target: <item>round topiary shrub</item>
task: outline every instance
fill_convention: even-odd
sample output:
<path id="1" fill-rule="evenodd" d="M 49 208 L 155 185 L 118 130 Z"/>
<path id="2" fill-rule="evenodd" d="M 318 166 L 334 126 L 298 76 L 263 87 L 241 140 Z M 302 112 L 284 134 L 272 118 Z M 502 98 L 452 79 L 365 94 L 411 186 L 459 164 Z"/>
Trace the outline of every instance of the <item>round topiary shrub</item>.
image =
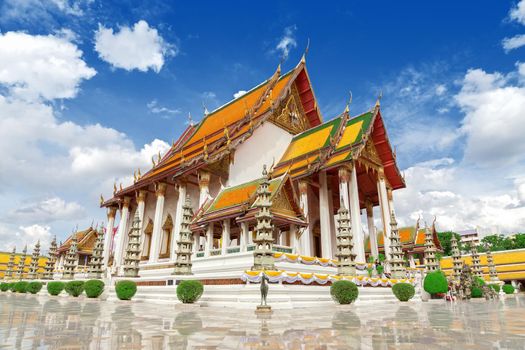
<path id="1" fill-rule="evenodd" d="M 65 284 L 65 291 L 70 295 L 74 297 L 79 297 L 77 296 L 81 295 L 84 290 L 84 281 L 70 281 Z"/>
<path id="2" fill-rule="evenodd" d="M 36 294 L 42 289 L 43 285 L 42 283 L 37 281 L 32 281 L 34 282 L 30 282 L 27 287 L 27 291 L 32 294 Z"/>
<path id="3" fill-rule="evenodd" d="M 56 296 L 60 294 L 64 289 L 65 288 L 65 284 L 64 282 L 56 281 L 52 281 L 47 283 L 47 290 L 50 295 Z"/>
<path id="4" fill-rule="evenodd" d="M 199 300 L 203 293 L 203 285 L 200 281 L 194 280 L 188 280 L 184 281 L 181 281 L 177 287 L 176 291 L 178 299 L 183 303 L 194 303 Z"/>
<path id="5" fill-rule="evenodd" d="M 20 281 L 15 283 L 15 287 L 14 288 L 17 293 L 25 293 L 27 292 L 28 282 L 24 281 Z"/>
<path id="6" fill-rule="evenodd" d="M 415 289 L 413 285 L 408 283 L 397 283 L 392 287 L 392 291 L 399 301 L 405 302 L 411 299 L 415 294 Z"/>
<path id="7" fill-rule="evenodd" d="M 84 285 L 84 289 L 86 294 L 88 298 L 97 298 L 103 293 L 105 284 L 100 280 L 88 280 Z"/>
<path id="8" fill-rule="evenodd" d="M 471 297 L 474 298 L 481 298 L 483 297 L 483 293 L 482 289 L 476 286 L 473 286 L 471 292 Z"/>
<path id="9" fill-rule="evenodd" d="M 424 289 L 428 294 L 446 293 L 448 290 L 448 283 L 445 274 L 441 271 L 436 271 L 429 273 L 425 276 L 424 283 Z"/>
<path id="10" fill-rule="evenodd" d="M 499 293 L 501 289 L 501 287 L 497 284 L 490 284 L 489 287 L 493 289 L 496 293 Z"/>
<path id="11" fill-rule="evenodd" d="M 117 296 L 120 300 L 129 300 L 136 294 L 137 288 L 136 284 L 134 281 L 126 280 L 121 280 L 123 281 L 118 281 L 115 287 L 115 289 Z"/>
<path id="12" fill-rule="evenodd" d="M 330 289 L 330 293 L 333 300 L 340 304 L 349 304 L 356 300 L 358 296 L 358 289 L 355 283 L 344 280 L 340 280 L 342 281 L 337 281 L 333 283 Z"/>
<path id="13" fill-rule="evenodd" d="M 14 282 L 8 283 L 9 287 L 8 288 L 11 292 L 15 292 L 15 287 L 16 283 Z"/>
<path id="14" fill-rule="evenodd" d="M 485 285 L 486 283 L 484 279 L 480 277 L 476 277 L 476 281 L 475 284 L 476 282 L 479 287 L 480 285 L 480 287 Z"/>
<path id="15" fill-rule="evenodd" d="M 4 282 L 0 284 L 0 290 L 3 292 L 5 292 L 9 290 L 9 283 Z"/>
<path id="16" fill-rule="evenodd" d="M 515 289 L 512 285 L 508 284 L 506 284 L 502 286 L 503 292 L 506 294 L 512 294 L 514 293 Z"/>

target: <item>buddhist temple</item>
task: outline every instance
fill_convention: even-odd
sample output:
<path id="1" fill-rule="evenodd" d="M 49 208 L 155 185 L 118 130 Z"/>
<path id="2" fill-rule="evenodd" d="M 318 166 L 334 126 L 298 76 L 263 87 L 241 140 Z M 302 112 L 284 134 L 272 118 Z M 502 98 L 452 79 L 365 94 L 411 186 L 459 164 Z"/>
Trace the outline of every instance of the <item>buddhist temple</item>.
<path id="1" fill-rule="evenodd" d="M 132 217 L 137 213 L 141 221 L 141 270 L 163 269 L 174 266 L 185 198 L 189 196 L 194 215 L 191 225 L 194 237 L 193 251 L 196 267 L 199 259 L 254 251 L 256 217 L 256 190 L 261 178 L 262 167 L 267 165 L 272 206 L 274 251 L 330 259 L 335 258 L 337 214 L 341 202 L 348 209 L 352 228 L 356 263 L 365 263 L 365 232 L 375 241 L 384 242 L 376 233 L 372 208 L 379 206 L 383 232 L 390 233 L 390 213 L 394 210 L 393 192 L 406 186 L 396 163 L 396 156 L 389 141 L 379 102 L 363 113 L 352 115 L 348 106 L 337 116 L 321 117 L 304 58 L 290 71 L 282 75 L 279 67 L 269 78 L 246 93 L 212 112 L 206 112 L 199 123 L 189 125 L 166 154 L 160 154 L 152 159 L 152 168 L 146 172 L 136 169 L 133 185 L 113 189 L 113 197 L 100 203 L 108 212 L 108 232 L 119 226 L 115 237 L 106 234 L 105 251 L 104 263 L 112 262 L 113 273 L 121 274 Z M 366 209 L 369 221 L 361 223 L 361 214 Z M 375 246 L 370 253 L 375 256 L 380 252 Z M 117 211 L 121 215 L 118 224 L 115 220 Z M 381 249 L 388 251 L 388 244 Z"/>
<path id="2" fill-rule="evenodd" d="M 77 240 L 77 251 L 78 259 L 77 264 L 77 269 L 82 270 L 82 271 L 87 269 L 93 250 L 96 241 L 97 235 L 96 229 L 90 227 L 88 228 L 74 233 L 69 236 L 57 249 L 57 257 L 56 268 L 58 271 L 62 271 L 64 267 L 66 256 L 70 247 L 73 236 L 75 236 Z"/>

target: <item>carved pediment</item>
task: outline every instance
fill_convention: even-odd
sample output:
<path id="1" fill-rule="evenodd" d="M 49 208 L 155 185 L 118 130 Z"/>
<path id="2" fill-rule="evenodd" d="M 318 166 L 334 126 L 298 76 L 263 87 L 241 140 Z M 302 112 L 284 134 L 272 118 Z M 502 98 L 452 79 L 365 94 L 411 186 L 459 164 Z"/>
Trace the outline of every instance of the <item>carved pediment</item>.
<path id="1" fill-rule="evenodd" d="M 282 213 L 286 215 L 293 216 L 295 216 L 295 212 L 293 208 L 285 191 L 281 190 L 280 192 L 276 194 L 272 200 L 272 211 L 274 211 Z"/>
<path id="2" fill-rule="evenodd" d="M 309 124 L 305 115 L 298 92 L 294 84 L 291 88 L 291 92 L 288 98 L 281 103 L 270 118 L 270 121 L 290 132 L 294 134 L 297 134 L 306 130 L 309 128 Z"/>
<path id="3" fill-rule="evenodd" d="M 383 164 L 376 149 L 372 141 L 373 140 L 368 140 L 363 150 L 361 151 L 360 158 L 362 157 L 374 163 L 379 166 Z"/>

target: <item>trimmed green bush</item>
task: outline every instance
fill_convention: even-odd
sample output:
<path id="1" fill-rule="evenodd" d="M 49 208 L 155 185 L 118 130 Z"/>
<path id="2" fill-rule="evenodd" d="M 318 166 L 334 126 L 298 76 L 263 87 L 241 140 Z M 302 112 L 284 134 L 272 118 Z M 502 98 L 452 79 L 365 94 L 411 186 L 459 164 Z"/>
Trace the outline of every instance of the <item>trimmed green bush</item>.
<path id="1" fill-rule="evenodd" d="M 56 281 L 52 281 L 47 283 L 47 290 L 50 295 L 56 296 L 60 294 L 64 289 L 65 288 L 65 284 L 64 282 Z"/>
<path id="2" fill-rule="evenodd" d="M 424 280 L 424 289 L 428 294 L 446 293 L 448 290 L 448 283 L 445 275 L 442 271 L 438 270 L 427 274 Z"/>
<path id="3" fill-rule="evenodd" d="M 16 283 L 14 282 L 10 282 L 12 283 L 8 283 L 9 287 L 9 289 L 11 292 L 15 292 L 15 287 Z"/>
<path id="4" fill-rule="evenodd" d="M 65 291 L 70 295 L 74 297 L 79 297 L 77 296 L 81 295 L 84 290 L 84 281 L 70 281 L 65 284 Z"/>
<path id="5" fill-rule="evenodd" d="M 355 283 L 344 280 L 340 280 L 342 281 L 337 281 L 333 283 L 330 289 L 330 293 L 333 300 L 340 304 L 349 304 L 356 300 L 358 296 L 358 289 Z"/>
<path id="6" fill-rule="evenodd" d="M 476 277 L 475 282 L 476 284 L 477 282 L 477 285 L 481 287 L 482 285 L 483 287 L 486 283 L 484 279 L 480 277 Z"/>
<path id="7" fill-rule="evenodd" d="M 508 284 L 504 284 L 502 288 L 504 293 L 507 294 L 513 294 L 515 290 L 515 289 L 512 285 Z"/>
<path id="8" fill-rule="evenodd" d="M 0 284 L 0 290 L 3 292 L 5 292 L 9 290 L 9 283 L 4 282 Z"/>
<path id="9" fill-rule="evenodd" d="M 25 293 L 27 292 L 28 282 L 24 281 L 20 281 L 15 283 L 15 287 L 14 288 L 17 293 Z"/>
<path id="10" fill-rule="evenodd" d="M 183 303 L 194 303 L 199 300 L 203 293 L 203 285 L 200 281 L 194 280 L 188 280 L 184 281 L 181 281 L 177 287 L 176 291 L 178 299 Z"/>
<path id="11" fill-rule="evenodd" d="M 499 293 L 501 289 L 501 287 L 497 284 L 490 284 L 489 287 L 493 289 L 495 292 Z"/>
<path id="12" fill-rule="evenodd" d="M 32 294 L 36 294 L 42 289 L 43 285 L 42 283 L 37 281 L 32 281 L 34 282 L 30 282 L 27 287 L 27 291 Z"/>
<path id="13" fill-rule="evenodd" d="M 95 280 L 88 280 L 84 285 L 84 289 L 86 294 L 88 298 L 97 298 L 103 293 L 104 289 L 104 283 L 103 281 L 94 279 Z"/>
<path id="14" fill-rule="evenodd" d="M 129 300 L 136 294 L 137 288 L 136 284 L 134 281 L 126 280 L 122 280 L 117 282 L 115 289 L 117 296 L 120 300 Z"/>
<path id="15" fill-rule="evenodd" d="M 408 283 L 397 283 L 392 287 L 392 291 L 399 301 L 405 302 L 411 299 L 415 294 L 415 289 L 413 285 Z"/>
<path id="16" fill-rule="evenodd" d="M 376 271 L 380 277 L 383 274 L 384 270 L 384 266 L 382 265 L 377 265 L 376 267 Z"/>
<path id="17" fill-rule="evenodd" d="M 471 297 L 474 298 L 482 298 L 483 296 L 483 292 L 481 288 L 476 286 L 473 286 L 471 292 Z"/>

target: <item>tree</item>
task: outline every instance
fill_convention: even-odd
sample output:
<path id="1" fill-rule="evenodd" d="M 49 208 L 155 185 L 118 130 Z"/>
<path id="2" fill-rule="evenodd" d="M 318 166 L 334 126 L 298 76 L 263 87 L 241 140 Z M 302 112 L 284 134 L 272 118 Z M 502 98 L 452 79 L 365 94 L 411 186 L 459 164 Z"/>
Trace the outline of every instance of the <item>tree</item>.
<path id="1" fill-rule="evenodd" d="M 444 251 L 444 256 L 451 256 L 452 252 L 451 251 L 451 240 L 453 234 L 455 236 L 459 247 L 461 251 L 463 249 L 460 245 L 461 239 L 460 235 L 454 232 L 450 231 L 447 231 L 443 232 L 437 232 L 438 238 Z"/>
<path id="2" fill-rule="evenodd" d="M 521 249 L 525 248 L 525 233 L 517 233 L 514 237 L 513 243 L 514 249 Z"/>
<path id="3" fill-rule="evenodd" d="M 481 239 L 480 246 L 483 247 L 480 251 L 485 251 L 489 250 L 492 251 L 498 251 L 505 250 L 514 249 L 514 242 L 512 238 L 502 235 L 494 234 L 492 235 L 487 235 Z"/>

